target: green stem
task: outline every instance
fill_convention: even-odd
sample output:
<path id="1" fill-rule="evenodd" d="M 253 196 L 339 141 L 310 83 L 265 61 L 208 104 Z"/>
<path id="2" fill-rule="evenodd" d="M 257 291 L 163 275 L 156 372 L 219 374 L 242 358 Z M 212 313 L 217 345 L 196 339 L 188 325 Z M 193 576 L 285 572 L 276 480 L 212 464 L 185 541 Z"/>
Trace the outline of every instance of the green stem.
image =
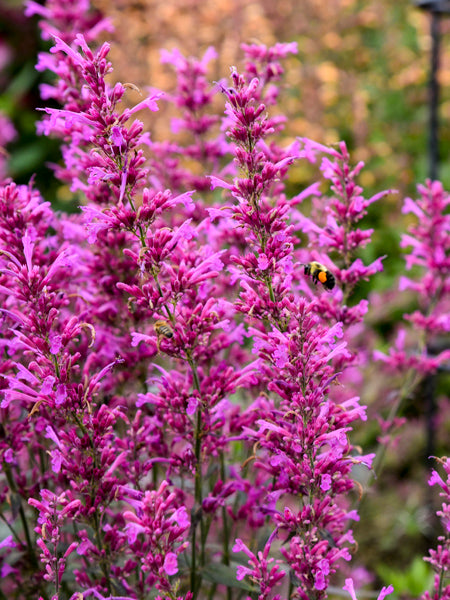
<path id="1" fill-rule="evenodd" d="M 201 511 L 203 497 L 202 490 L 202 458 L 201 454 L 202 420 L 202 406 L 200 401 L 199 403 L 196 415 L 196 419 L 194 433 L 195 475 L 195 485 L 194 489 L 195 499 L 195 505 L 193 510 L 194 520 L 192 524 L 192 540 L 191 585 L 191 590 L 194 595 L 194 600 L 197 596 L 199 591 L 202 579 L 201 575 L 197 571 L 197 554 L 196 543 L 197 537 L 196 533 L 197 529 L 197 517 L 200 524 L 200 534 L 201 547 L 199 561 L 200 568 L 204 566 L 205 562 L 205 539 L 204 520 Z M 190 349 L 186 353 L 187 360 L 192 370 L 194 387 L 200 393 L 200 385 L 197 368 L 195 362 L 192 357 Z"/>
<path id="2" fill-rule="evenodd" d="M 222 563 L 229 566 L 230 562 L 229 545 L 229 540 L 230 536 L 228 522 L 226 507 L 222 505 L 222 521 L 223 543 L 223 552 Z M 225 481 L 226 477 L 225 468 L 224 452 L 221 452 L 220 457 L 220 472 L 221 480 Z M 232 596 L 232 590 L 228 585 L 226 589 L 227 595 L 227 600 L 231 600 Z"/>
<path id="3" fill-rule="evenodd" d="M 399 391 L 398 398 L 392 407 L 387 418 L 387 423 L 392 423 L 399 413 L 403 403 L 411 394 L 418 382 L 416 379 L 416 371 L 410 370 L 405 377 L 405 381 L 402 387 Z M 374 480 L 382 471 L 383 462 L 387 449 L 385 444 L 379 444 L 380 447 L 376 454 L 371 473 Z"/>
<path id="4" fill-rule="evenodd" d="M 229 545 L 229 531 L 227 515 L 226 507 L 222 506 L 223 532 L 223 558 L 222 563 L 228 566 L 230 564 Z M 221 480 L 225 481 L 226 478 L 224 453 L 222 451 L 220 454 L 220 472 Z"/>
<path id="5" fill-rule="evenodd" d="M 163 304 L 163 307 L 166 312 L 167 316 L 170 321 L 172 325 L 175 325 L 175 318 L 173 314 L 171 313 L 170 308 L 166 305 L 168 304 Z M 155 283 L 156 287 L 161 298 L 162 298 L 163 294 L 158 280 L 157 275 L 152 269 L 151 273 Z"/>
<path id="6" fill-rule="evenodd" d="M 213 584 L 212 584 L 211 588 L 208 594 L 208 600 L 213 600 L 216 592 L 217 586 L 217 584 L 215 583 Z M 228 591 L 228 588 L 227 589 Z"/>
<path id="7" fill-rule="evenodd" d="M 3 463 L 4 471 L 9 485 L 12 492 L 18 496 L 20 500 L 19 513 L 26 541 L 27 552 L 31 565 L 36 569 L 38 565 L 38 561 L 34 551 L 34 547 L 32 543 L 27 521 L 25 513 L 22 502 L 22 498 L 17 491 L 17 487 L 10 468 L 6 463 Z"/>
<path id="8" fill-rule="evenodd" d="M 109 595 L 113 594 L 112 593 L 112 585 L 110 577 L 110 562 L 108 553 L 106 548 L 104 548 L 100 528 L 100 522 L 98 512 L 96 509 L 93 516 L 94 518 L 94 528 L 95 534 L 97 541 L 97 546 L 100 552 L 105 551 L 105 557 L 100 558 L 100 565 L 104 576 L 106 580 L 106 585 Z"/>
<path id="9" fill-rule="evenodd" d="M 197 530 L 196 523 L 191 523 L 191 536 L 192 558 L 191 563 L 190 582 L 190 586 L 191 592 L 193 592 L 195 597 L 196 581 L 196 573 L 197 569 L 196 560 L 196 532 Z M 195 515 L 194 511 L 192 514 Z"/>
<path id="10" fill-rule="evenodd" d="M 438 598 L 442 598 L 443 587 L 444 585 L 444 580 L 446 573 L 444 567 L 442 567 L 439 574 L 439 583 Z"/>
<path id="11" fill-rule="evenodd" d="M 98 509 L 94 513 L 93 517 L 94 521 L 94 530 L 98 548 L 101 553 L 105 549 L 106 558 L 102 557 L 100 560 L 100 565 L 106 580 L 108 592 L 111 596 L 112 590 L 112 583 L 110 577 L 110 561 L 108 548 L 104 548 L 103 543 L 100 526 L 100 521 Z M 77 414 L 73 411 L 73 417 L 83 434 L 88 437 L 92 451 L 93 464 L 94 468 L 97 468 L 98 460 L 96 448 L 94 442 L 90 433 L 82 421 Z M 93 505 L 95 502 L 95 488 L 98 482 L 92 478 L 91 483 L 91 492 L 90 492 L 92 503 Z"/>
<path id="12" fill-rule="evenodd" d="M 55 566 L 55 593 L 58 598 L 59 595 L 59 575 L 58 577 L 59 567 L 58 569 L 59 560 L 57 557 L 57 544 L 55 543 L 53 544 L 54 550 L 54 556 L 56 557 Z"/>
<path id="13" fill-rule="evenodd" d="M 273 288 L 271 279 L 269 277 L 266 282 L 268 289 L 271 302 L 275 303 L 275 296 Z"/>

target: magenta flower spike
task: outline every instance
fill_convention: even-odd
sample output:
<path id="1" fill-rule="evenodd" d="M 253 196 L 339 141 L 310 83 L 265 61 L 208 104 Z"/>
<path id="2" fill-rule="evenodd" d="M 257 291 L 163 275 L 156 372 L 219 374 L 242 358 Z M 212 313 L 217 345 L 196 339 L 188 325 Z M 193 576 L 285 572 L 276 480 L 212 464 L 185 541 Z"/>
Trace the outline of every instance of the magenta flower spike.
<path id="1" fill-rule="evenodd" d="M 438 461 L 445 471 L 446 479 L 444 480 L 435 469 L 433 470 L 429 479 L 428 484 L 431 486 L 437 485 L 440 489 L 439 494 L 443 500 L 441 509 L 436 513 L 442 523 L 443 533 L 438 538 L 438 544 L 436 549 L 430 549 L 429 555 L 423 559 L 430 564 L 434 572 L 434 588 L 432 592 L 427 591 L 421 596 L 422 600 L 442 600 L 450 597 L 450 586 L 446 581 L 446 574 L 449 569 L 450 554 L 449 550 L 450 538 L 450 460 L 445 457 Z"/>
<path id="2" fill-rule="evenodd" d="M 357 397 L 342 404 L 329 398 L 331 384 L 338 376 L 333 363 L 348 357 L 342 322 L 327 326 L 316 313 L 317 301 L 307 301 L 300 293 L 302 289 L 295 274 L 295 221 L 297 213 L 290 217 L 295 201 L 288 201 L 278 184 L 299 153 L 286 154 L 275 162 L 268 156 L 265 138 L 275 130 L 261 101 L 260 82 L 256 77 L 248 82 L 237 71 L 232 70 L 232 87 L 220 86 L 226 98 L 226 126 L 240 173 L 231 183 L 212 177 L 212 187 L 223 187 L 235 202 L 227 207 L 222 218 L 244 231 L 245 246 L 242 254 L 230 254 L 230 268 L 241 288 L 236 304 L 247 325 L 247 335 L 253 340 L 253 351 L 260 359 L 260 383 L 271 399 L 260 407 L 256 418 L 257 403 L 248 408 L 248 420 L 243 427 L 243 436 L 257 448 L 248 467 L 250 481 L 254 478 L 262 489 L 258 501 L 260 510 L 273 528 L 268 538 L 280 537 L 283 541 L 280 552 L 291 575 L 292 586 L 299 598 L 325 597 L 331 576 L 337 571 L 341 560 L 350 560 L 349 546 L 354 543 L 348 521 L 358 518 L 356 512 L 345 510 L 346 497 L 354 486 L 351 476 L 352 464 L 359 463 L 370 469 L 374 455 L 357 456 L 348 438 L 353 420 L 366 419 L 364 407 L 359 406 Z M 254 554 L 249 555 L 247 540 L 239 540 L 235 548 L 248 554 L 250 567 L 238 567 L 238 579 L 248 576 L 258 584 L 261 598 L 273 592 L 280 579 L 263 576 Z M 288 498 L 300 498 L 292 507 L 279 508 Z M 266 542 L 264 559 L 270 554 L 271 542 Z M 219 211 L 211 211 L 212 217 L 220 219 Z M 313 195 L 318 189 L 313 186 L 307 193 Z"/>
<path id="3" fill-rule="evenodd" d="M 447 335 L 450 330 L 450 279 L 449 275 L 450 259 L 450 218 L 447 210 L 450 203 L 450 196 L 444 190 L 440 182 L 427 181 L 425 185 L 418 186 L 419 198 L 415 200 L 406 197 L 403 207 L 403 212 L 413 214 L 416 222 L 402 238 L 400 246 L 410 250 L 405 256 L 407 273 L 414 267 L 420 275 L 415 277 L 404 275 L 400 277 L 399 290 L 408 290 L 417 297 L 418 309 L 403 318 L 412 326 L 404 325 L 398 331 L 397 336 L 388 353 L 376 352 L 375 356 L 386 364 L 389 369 L 395 371 L 409 371 L 420 377 L 435 372 L 450 359 L 450 350 L 442 347 L 441 339 Z"/>
<path id="4" fill-rule="evenodd" d="M 197 209 L 201 209 L 203 197 L 209 188 L 209 174 L 220 172 L 222 160 L 228 149 L 225 137 L 216 130 L 220 118 L 211 111 L 216 90 L 207 79 L 208 64 L 218 57 L 214 47 L 209 47 L 200 59 L 183 56 L 177 48 L 171 51 L 161 50 L 161 62 L 172 66 L 176 74 L 176 87 L 172 94 L 165 96 L 181 114 L 171 120 L 171 128 L 176 137 L 181 134 L 191 141 L 185 142 L 150 141 L 150 147 L 153 156 L 151 162 L 151 183 L 158 189 L 170 188 L 174 192 L 178 191 L 195 190 L 202 194 L 202 198 L 196 198 Z M 199 214 L 204 216 L 202 209 Z M 193 167 L 192 162 L 198 167 Z"/>

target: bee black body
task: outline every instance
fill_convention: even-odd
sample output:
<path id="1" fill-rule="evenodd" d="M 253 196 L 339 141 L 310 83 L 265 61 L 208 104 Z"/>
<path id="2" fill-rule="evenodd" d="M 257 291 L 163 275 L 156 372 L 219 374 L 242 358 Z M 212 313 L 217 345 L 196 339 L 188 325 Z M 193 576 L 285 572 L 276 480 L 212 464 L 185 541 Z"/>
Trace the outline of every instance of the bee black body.
<path id="1" fill-rule="evenodd" d="M 159 320 L 157 322 L 156 320 L 154 327 L 158 337 L 161 336 L 167 338 L 172 338 L 173 336 L 173 332 L 169 325 L 165 321 Z"/>
<path id="2" fill-rule="evenodd" d="M 333 289 L 335 285 L 335 278 L 333 274 L 327 268 L 327 267 L 320 263 L 315 261 L 305 264 L 304 269 L 305 274 L 312 277 L 313 282 L 316 284 L 320 281 L 325 288 L 329 290 Z"/>

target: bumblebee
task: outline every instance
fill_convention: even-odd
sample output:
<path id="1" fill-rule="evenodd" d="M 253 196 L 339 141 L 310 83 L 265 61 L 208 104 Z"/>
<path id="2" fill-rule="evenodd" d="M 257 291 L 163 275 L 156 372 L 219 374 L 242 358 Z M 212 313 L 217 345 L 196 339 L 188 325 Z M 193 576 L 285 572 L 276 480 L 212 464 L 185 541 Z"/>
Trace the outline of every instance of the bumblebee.
<path id="1" fill-rule="evenodd" d="M 333 289 L 335 285 L 335 278 L 328 268 L 321 263 L 314 261 L 304 265 L 304 271 L 305 275 L 311 276 L 313 281 L 315 284 L 320 281 L 325 288 L 329 290 Z"/>
<path id="2" fill-rule="evenodd" d="M 168 323 L 162 320 L 157 320 L 154 325 L 154 328 L 158 337 L 172 338 L 173 336 L 173 332 L 171 328 Z"/>

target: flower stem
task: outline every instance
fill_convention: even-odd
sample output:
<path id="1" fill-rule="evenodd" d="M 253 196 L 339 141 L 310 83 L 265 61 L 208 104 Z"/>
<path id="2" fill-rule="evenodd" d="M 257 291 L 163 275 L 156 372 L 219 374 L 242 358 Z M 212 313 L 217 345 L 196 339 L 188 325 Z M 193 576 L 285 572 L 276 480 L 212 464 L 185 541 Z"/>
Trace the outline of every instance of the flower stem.
<path id="1" fill-rule="evenodd" d="M 191 592 L 192 590 L 195 599 L 199 591 L 202 579 L 201 575 L 197 571 L 197 554 L 196 543 L 197 519 L 200 524 L 200 537 L 201 545 L 199 565 L 201 568 L 205 563 L 205 548 L 204 521 L 201 513 L 203 497 L 202 490 L 202 461 L 201 450 L 202 424 L 202 407 L 200 401 L 196 413 L 194 436 L 195 470 L 195 505 L 193 510 L 192 535 Z M 192 370 L 194 387 L 200 393 L 200 384 L 196 365 L 190 350 L 186 351 L 187 360 Z"/>

